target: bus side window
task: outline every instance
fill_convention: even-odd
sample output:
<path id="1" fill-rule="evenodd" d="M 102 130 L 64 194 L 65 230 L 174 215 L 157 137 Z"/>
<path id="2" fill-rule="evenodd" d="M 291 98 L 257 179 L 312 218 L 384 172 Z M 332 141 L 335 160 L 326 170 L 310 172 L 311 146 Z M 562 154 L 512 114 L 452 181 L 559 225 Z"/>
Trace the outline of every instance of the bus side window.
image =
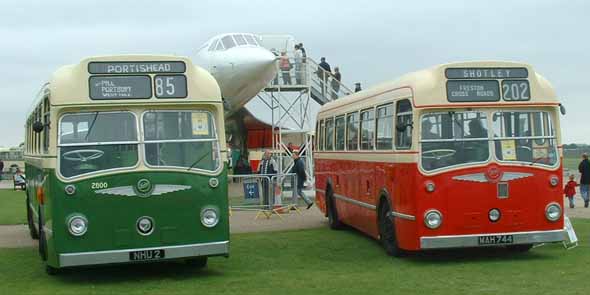
<path id="1" fill-rule="evenodd" d="M 49 100 L 47 97 L 44 99 L 44 103 L 43 122 L 45 126 L 43 130 L 43 151 L 44 153 L 48 153 L 49 148 L 49 144 L 50 136 L 49 138 L 50 120 L 50 107 Z"/>
<path id="2" fill-rule="evenodd" d="M 358 147 L 358 138 L 359 127 L 358 122 L 359 124 L 358 116 L 359 116 L 358 112 L 354 112 L 347 115 L 347 133 L 346 137 L 347 145 L 347 150 L 357 151 Z"/>
<path id="3" fill-rule="evenodd" d="M 326 119 L 326 128 L 325 135 L 326 139 L 325 144 L 325 150 L 330 151 L 332 151 L 334 147 L 334 122 L 333 118 L 329 118 L 331 119 Z"/>
<path id="4" fill-rule="evenodd" d="M 376 135 L 377 142 L 376 146 L 377 150 L 389 150 L 393 148 L 393 104 L 388 104 L 377 108 L 377 137 Z"/>
<path id="5" fill-rule="evenodd" d="M 395 144 L 397 149 L 410 149 L 412 140 L 413 119 L 411 103 L 408 99 L 404 99 L 397 102 L 396 107 L 396 129 Z"/>
<path id="6" fill-rule="evenodd" d="M 335 123 L 335 128 L 336 130 L 335 135 L 336 139 L 335 144 L 335 150 L 342 151 L 345 149 L 345 120 L 344 116 L 340 116 L 336 118 Z"/>
<path id="7" fill-rule="evenodd" d="M 361 143 L 361 150 L 374 150 L 374 132 L 375 128 L 374 113 L 374 109 L 365 110 L 360 112 L 360 117 Z"/>
<path id="8" fill-rule="evenodd" d="M 321 120 L 319 123 L 319 141 L 317 145 L 319 151 L 320 149 L 320 151 L 324 150 L 324 137 L 325 132 L 324 125 L 324 120 Z"/>

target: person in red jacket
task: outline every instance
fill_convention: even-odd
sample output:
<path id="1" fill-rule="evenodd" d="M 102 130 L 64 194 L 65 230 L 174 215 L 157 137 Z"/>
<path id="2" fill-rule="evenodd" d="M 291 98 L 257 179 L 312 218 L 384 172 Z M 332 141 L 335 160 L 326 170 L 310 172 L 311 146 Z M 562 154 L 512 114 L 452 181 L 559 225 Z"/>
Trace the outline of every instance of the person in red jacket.
<path id="1" fill-rule="evenodd" d="M 574 197 L 576 193 L 576 186 L 578 186 L 577 182 L 574 180 L 574 176 L 572 173 L 569 177 L 569 180 L 564 188 L 564 192 L 569 201 L 569 205 L 570 209 L 575 207 L 574 201 Z"/>

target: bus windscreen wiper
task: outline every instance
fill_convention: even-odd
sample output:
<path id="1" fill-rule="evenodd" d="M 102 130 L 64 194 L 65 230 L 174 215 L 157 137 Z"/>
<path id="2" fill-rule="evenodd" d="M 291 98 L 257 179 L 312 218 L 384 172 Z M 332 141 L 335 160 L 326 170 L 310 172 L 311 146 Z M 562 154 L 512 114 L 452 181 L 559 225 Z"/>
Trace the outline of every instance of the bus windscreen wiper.
<path id="1" fill-rule="evenodd" d="M 95 114 L 91 123 L 89 126 L 85 139 L 86 142 L 88 138 L 90 134 L 90 133 L 94 126 L 97 119 L 97 117 L 99 113 L 97 112 L 95 112 Z"/>
<path id="2" fill-rule="evenodd" d="M 195 161 L 187 170 L 188 171 L 189 171 L 201 161 L 207 156 L 211 154 L 211 151 L 210 151 L 206 153 Z"/>

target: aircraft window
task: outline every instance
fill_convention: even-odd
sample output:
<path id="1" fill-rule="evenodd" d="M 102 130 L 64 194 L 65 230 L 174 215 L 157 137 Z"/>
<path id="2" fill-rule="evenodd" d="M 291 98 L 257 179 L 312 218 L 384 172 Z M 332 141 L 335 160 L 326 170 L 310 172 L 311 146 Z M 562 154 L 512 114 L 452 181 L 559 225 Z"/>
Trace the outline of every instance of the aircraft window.
<path id="1" fill-rule="evenodd" d="M 215 46 L 217 45 L 218 41 L 219 40 L 214 40 L 216 41 L 212 41 L 208 49 L 208 51 L 212 51 L 215 50 Z"/>
<path id="2" fill-rule="evenodd" d="M 221 39 L 223 44 L 225 48 L 225 49 L 229 49 L 236 46 L 233 39 L 231 35 L 227 35 Z"/>
<path id="3" fill-rule="evenodd" d="M 236 41 L 238 45 L 239 46 L 243 45 L 247 45 L 247 44 L 246 40 L 245 40 L 243 35 L 233 35 L 233 36 Z"/>
<path id="4" fill-rule="evenodd" d="M 245 38 L 248 43 L 248 44 L 252 45 L 259 46 L 258 43 L 257 43 L 255 38 L 251 35 L 244 35 Z"/>
<path id="5" fill-rule="evenodd" d="M 217 43 L 215 50 L 216 51 L 220 51 L 224 50 L 224 48 L 222 42 L 218 40 Z"/>

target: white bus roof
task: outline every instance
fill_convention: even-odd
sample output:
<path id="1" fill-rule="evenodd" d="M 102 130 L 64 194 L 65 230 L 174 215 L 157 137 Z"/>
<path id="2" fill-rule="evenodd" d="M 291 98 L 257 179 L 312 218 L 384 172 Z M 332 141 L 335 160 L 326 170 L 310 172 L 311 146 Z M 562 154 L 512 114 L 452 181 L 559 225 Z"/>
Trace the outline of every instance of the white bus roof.
<path id="1" fill-rule="evenodd" d="M 558 100 L 551 84 L 542 76 L 535 72 L 532 66 L 524 63 L 501 61 L 473 61 L 469 62 L 458 62 L 438 65 L 430 68 L 406 74 L 398 79 L 382 83 L 367 89 L 328 103 L 321 108 L 320 114 L 334 110 L 344 111 L 345 106 L 354 104 L 356 109 L 361 104 L 373 105 L 381 99 L 383 95 L 393 92 L 396 98 L 412 98 L 413 106 L 417 108 L 438 107 L 492 106 L 507 105 L 558 105 Z M 528 72 L 528 80 L 530 84 L 531 99 L 527 101 L 506 101 L 502 100 L 493 102 L 468 102 L 460 103 L 447 101 L 447 95 L 446 84 L 448 80 L 445 75 L 445 70 L 449 68 L 526 68 Z"/>

